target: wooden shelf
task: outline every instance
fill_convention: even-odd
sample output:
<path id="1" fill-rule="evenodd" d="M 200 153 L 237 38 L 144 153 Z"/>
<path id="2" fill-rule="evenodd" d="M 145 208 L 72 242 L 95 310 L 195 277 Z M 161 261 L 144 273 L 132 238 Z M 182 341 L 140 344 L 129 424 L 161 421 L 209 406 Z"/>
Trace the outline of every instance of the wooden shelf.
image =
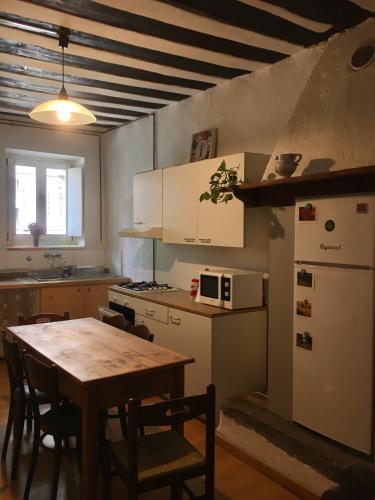
<path id="1" fill-rule="evenodd" d="M 289 206 L 294 205 L 296 198 L 324 195 L 353 194 L 358 193 L 371 192 L 375 191 L 375 165 L 370 166 L 339 170 L 335 171 L 280 179 L 260 182 L 261 183 L 243 184 L 234 190 L 234 195 L 244 203 L 246 207 L 269 206 Z"/>

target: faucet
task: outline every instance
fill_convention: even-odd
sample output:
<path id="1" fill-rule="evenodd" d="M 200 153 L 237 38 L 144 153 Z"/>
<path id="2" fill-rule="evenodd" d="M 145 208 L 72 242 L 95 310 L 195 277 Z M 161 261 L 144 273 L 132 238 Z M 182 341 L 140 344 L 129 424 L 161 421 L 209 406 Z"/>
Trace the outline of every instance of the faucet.
<path id="1" fill-rule="evenodd" d="M 45 253 L 44 256 L 47 259 L 49 259 L 51 267 L 52 267 L 53 269 L 54 265 L 55 258 L 61 258 L 62 256 L 62 254 L 57 252 L 55 253 Z"/>

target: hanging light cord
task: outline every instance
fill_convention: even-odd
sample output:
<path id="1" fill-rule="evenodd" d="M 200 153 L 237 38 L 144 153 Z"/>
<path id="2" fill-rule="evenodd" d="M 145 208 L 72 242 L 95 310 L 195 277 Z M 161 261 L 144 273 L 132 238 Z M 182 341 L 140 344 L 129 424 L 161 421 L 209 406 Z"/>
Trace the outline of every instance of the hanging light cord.
<path id="1" fill-rule="evenodd" d="M 65 54 L 64 50 L 68 47 L 69 37 L 69 30 L 65 29 L 61 29 L 60 31 L 59 38 L 59 44 L 62 49 L 62 87 L 60 91 L 59 98 L 62 99 L 67 99 L 69 98 L 67 92 L 65 88 Z"/>

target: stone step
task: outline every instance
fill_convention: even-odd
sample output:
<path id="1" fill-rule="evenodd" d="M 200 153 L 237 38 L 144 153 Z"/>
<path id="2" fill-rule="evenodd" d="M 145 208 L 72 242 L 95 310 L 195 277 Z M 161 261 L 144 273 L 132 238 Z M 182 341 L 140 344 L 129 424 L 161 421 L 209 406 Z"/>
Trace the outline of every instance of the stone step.
<path id="1" fill-rule="evenodd" d="M 338 479 L 339 473 L 344 466 L 357 462 L 370 463 L 369 457 L 340 445 L 318 434 L 290 421 L 286 420 L 271 412 L 267 408 L 266 402 L 254 396 L 230 398 L 224 401 L 220 414 L 220 422 L 217 430 L 218 436 L 241 450 L 257 461 L 294 482 L 318 497 L 326 490 L 334 485 Z"/>

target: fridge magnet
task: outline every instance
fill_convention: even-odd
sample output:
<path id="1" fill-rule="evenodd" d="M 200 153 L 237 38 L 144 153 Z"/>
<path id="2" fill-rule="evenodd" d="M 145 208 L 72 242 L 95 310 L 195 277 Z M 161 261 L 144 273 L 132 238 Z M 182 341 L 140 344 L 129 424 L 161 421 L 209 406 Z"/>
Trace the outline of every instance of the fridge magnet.
<path id="1" fill-rule="evenodd" d="M 368 212 L 368 204 L 366 203 L 357 203 L 356 208 L 356 213 L 359 214 L 367 214 Z"/>
<path id="2" fill-rule="evenodd" d="M 308 317 L 312 317 L 312 304 L 309 300 L 305 299 L 303 300 L 297 300 L 296 305 L 296 314 L 302 316 Z"/>
<path id="3" fill-rule="evenodd" d="M 194 134 L 192 138 L 191 155 L 190 161 L 193 162 L 213 158 L 216 156 L 217 128 L 215 128 L 208 130 L 204 131 Z"/>
<path id="4" fill-rule="evenodd" d="M 297 272 L 297 284 L 298 286 L 302 286 L 310 288 L 313 288 L 314 284 L 313 282 L 314 280 L 314 276 L 312 272 L 308 272 L 303 269 L 302 270 Z"/>
<path id="5" fill-rule="evenodd" d="M 301 348 L 312 351 L 312 339 L 311 335 L 307 332 L 302 332 L 304 333 L 297 333 L 297 340 L 296 345 Z"/>
<path id="6" fill-rule="evenodd" d="M 304 206 L 302 206 L 298 207 L 298 221 L 301 222 L 315 222 L 316 220 L 316 206 L 314 206 L 310 203 L 308 203 Z"/>

